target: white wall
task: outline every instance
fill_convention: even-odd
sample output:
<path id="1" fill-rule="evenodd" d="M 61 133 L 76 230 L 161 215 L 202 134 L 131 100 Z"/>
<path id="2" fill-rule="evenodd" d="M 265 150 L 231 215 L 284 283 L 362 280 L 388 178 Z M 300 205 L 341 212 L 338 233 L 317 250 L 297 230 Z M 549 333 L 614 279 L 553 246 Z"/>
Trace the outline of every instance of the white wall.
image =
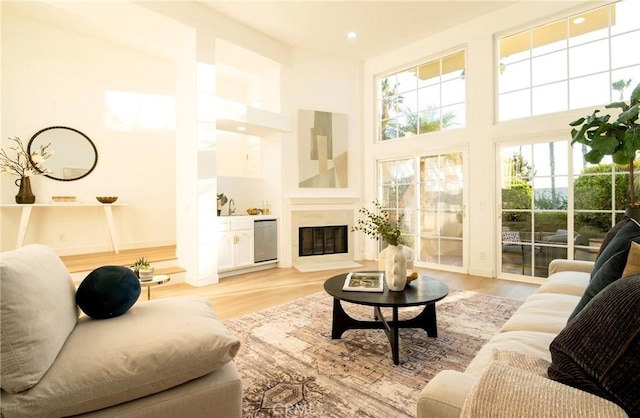
<path id="1" fill-rule="evenodd" d="M 2 148 L 8 147 L 7 137 L 19 136 L 26 143 L 34 133 L 45 127 L 57 125 L 73 127 L 83 132 L 95 143 L 99 155 L 96 170 L 82 180 L 67 182 L 56 181 L 40 176 L 32 178 L 32 187 L 39 203 L 49 203 L 52 195 L 74 195 L 81 202 L 97 202 L 94 196 L 115 195 L 128 206 L 114 208 L 115 226 L 122 248 L 175 244 L 175 129 L 164 127 L 158 129 L 141 127 L 143 115 L 157 115 L 156 104 L 174 106 L 175 75 L 174 62 L 98 38 L 40 21 L 26 13 L 20 2 L 10 3 L 2 2 Z M 68 209 L 34 208 L 25 243 L 44 243 L 53 247 L 60 254 L 107 251 L 110 247 L 104 216 L 100 208 Z M 20 210 L 12 208 L 2 208 L 1 250 L 7 250 L 15 247 Z M 1 175 L 1 203 L 13 203 L 17 189 L 13 184 L 15 176 Z M 116 106 L 117 116 L 111 113 L 105 102 L 106 95 L 113 91 L 126 93 L 132 96 Z"/>
<path id="2" fill-rule="evenodd" d="M 290 115 L 297 121 L 297 113 L 299 109 L 315 110 L 346 114 L 348 126 L 348 187 L 331 189 L 325 188 L 299 188 L 297 133 L 297 123 L 295 123 L 294 132 L 290 134 L 283 134 L 282 161 L 287 162 L 282 165 L 282 228 L 285 232 L 282 236 L 282 243 L 281 265 L 291 266 L 291 215 L 291 208 L 288 203 L 290 198 L 311 197 L 317 198 L 348 197 L 360 197 L 363 184 L 374 177 L 362 175 L 362 156 L 361 147 L 363 139 L 362 120 L 362 64 L 358 61 L 337 58 L 305 51 L 296 50 L 293 56 L 293 63 L 291 67 L 284 67 L 282 74 L 282 113 Z M 359 246 L 356 246 L 356 254 L 359 254 Z"/>

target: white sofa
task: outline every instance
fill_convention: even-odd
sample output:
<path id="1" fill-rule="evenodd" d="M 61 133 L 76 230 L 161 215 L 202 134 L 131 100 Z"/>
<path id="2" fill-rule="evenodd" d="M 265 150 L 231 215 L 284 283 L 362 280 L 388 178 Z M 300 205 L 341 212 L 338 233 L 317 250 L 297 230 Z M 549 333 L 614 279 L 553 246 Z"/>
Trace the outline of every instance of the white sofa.
<path id="1" fill-rule="evenodd" d="M 242 417 L 242 382 L 233 360 L 241 343 L 215 316 L 207 299 L 198 297 L 181 297 L 138 302 L 121 316 L 98 320 L 79 314 L 74 283 L 63 263 L 53 250 L 43 245 L 34 244 L 0 254 L 1 316 L 1 414 L 3 418 L 76 416 L 99 417 Z"/>
<path id="2" fill-rule="evenodd" d="M 464 372 L 449 370 L 442 371 L 433 378 L 422 391 L 417 402 L 417 418 L 447 417 L 520 416 L 627 417 L 624 411 L 615 404 L 604 399 L 548 379 L 546 373 L 551 360 L 550 345 L 556 336 L 565 326 L 568 318 L 580 300 L 589 281 L 593 262 L 581 261 L 553 260 L 549 267 L 549 277 L 536 293 L 531 295 L 502 327 L 499 333 L 492 337 L 479 351 Z M 467 410 L 471 392 L 485 390 L 492 392 L 503 405 L 498 416 L 493 412 L 485 415 L 476 409 Z M 482 379 L 483 388 L 477 388 Z"/>

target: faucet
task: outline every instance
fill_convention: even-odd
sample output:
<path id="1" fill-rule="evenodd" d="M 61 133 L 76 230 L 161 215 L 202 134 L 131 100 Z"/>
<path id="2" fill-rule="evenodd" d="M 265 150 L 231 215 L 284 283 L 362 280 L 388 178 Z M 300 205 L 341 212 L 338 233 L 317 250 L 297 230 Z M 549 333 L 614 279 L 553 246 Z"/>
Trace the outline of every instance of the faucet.
<path id="1" fill-rule="evenodd" d="M 231 216 L 234 212 L 235 214 L 235 203 L 233 199 L 230 199 L 229 202 L 229 216 Z"/>

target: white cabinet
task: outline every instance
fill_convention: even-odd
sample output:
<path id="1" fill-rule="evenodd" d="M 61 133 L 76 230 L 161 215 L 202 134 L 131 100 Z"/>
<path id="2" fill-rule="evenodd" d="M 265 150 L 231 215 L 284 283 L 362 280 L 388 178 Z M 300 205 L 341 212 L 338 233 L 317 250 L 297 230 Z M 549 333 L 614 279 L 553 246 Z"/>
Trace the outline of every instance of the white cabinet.
<path id="1" fill-rule="evenodd" d="M 218 219 L 218 232 L 219 236 L 218 251 L 218 271 L 233 269 L 249 266 L 253 264 L 253 220 L 226 218 Z"/>
<path id="2" fill-rule="evenodd" d="M 235 236 L 235 246 L 234 251 L 235 263 L 235 267 L 239 267 L 246 266 L 253 264 L 253 229 L 249 230 L 236 231 Z"/>

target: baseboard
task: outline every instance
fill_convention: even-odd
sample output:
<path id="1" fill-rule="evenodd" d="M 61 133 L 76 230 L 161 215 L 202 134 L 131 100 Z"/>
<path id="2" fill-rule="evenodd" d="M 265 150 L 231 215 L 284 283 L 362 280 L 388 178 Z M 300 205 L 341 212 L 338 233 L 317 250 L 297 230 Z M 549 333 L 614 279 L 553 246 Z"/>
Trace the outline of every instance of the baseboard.
<path id="1" fill-rule="evenodd" d="M 474 268 L 469 269 L 469 274 L 472 275 L 490 278 L 496 278 L 492 269 Z"/>
<path id="2" fill-rule="evenodd" d="M 309 264 L 293 265 L 297 270 L 301 272 L 311 272 L 328 270 L 341 269 L 357 269 L 363 267 L 361 264 L 351 261 L 345 261 L 341 262 L 332 262 L 313 264 Z"/>
<path id="3" fill-rule="evenodd" d="M 259 271 L 270 269 L 277 267 L 277 260 L 272 262 L 266 263 L 258 265 L 248 267 L 240 269 L 219 272 L 218 275 L 220 279 L 237 275 L 242 274 Z"/>

